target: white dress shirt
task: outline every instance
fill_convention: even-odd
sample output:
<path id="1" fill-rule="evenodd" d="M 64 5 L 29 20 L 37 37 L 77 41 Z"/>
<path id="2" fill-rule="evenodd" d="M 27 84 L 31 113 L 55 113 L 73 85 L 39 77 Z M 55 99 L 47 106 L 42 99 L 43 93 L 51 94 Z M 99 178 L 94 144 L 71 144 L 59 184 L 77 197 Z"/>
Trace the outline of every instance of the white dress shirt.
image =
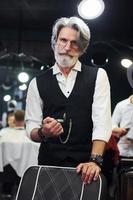
<path id="1" fill-rule="evenodd" d="M 111 114 L 110 93 L 110 86 L 107 75 L 104 69 L 100 68 L 99 68 L 97 77 L 96 82 L 93 101 L 92 108 L 93 131 L 92 135 L 92 139 L 94 140 L 98 139 L 99 140 L 108 141 L 111 135 L 112 126 L 111 119 Z M 43 113 L 42 115 L 42 111 L 43 105 L 45 109 L 45 101 L 43 102 L 39 95 L 38 88 L 37 90 L 36 78 L 35 78 L 30 82 L 27 94 L 26 103 L 26 114 L 25 112 L 26 127 L 28 135 L 30 136 L 30 133 L 33 128 L 40 128 L 42 121 Z M 56 64 L 52 67 L 53 69 L 53 75 L 56 75 L 57 80 L 60 88 L 64 95 L 68 98 L 72 91 L 74 86 L 78 70 L 79 71 L 81 71 L 81 64 L 78 60 L 77 62 L 69 74 L 67 78 L 65 77 Z"/>
<path id="2" fill-rule="evenodd" d="M 131 157 L 133 156 L 133 142 L 131 143 L 126 139 L 130 139 L 133 140 L 133 104 L 131 103 L 130 102 L 130 98 L 128 98 L 118 103 L 115 108 L 113 113 L 112 118 L 113 128 L 117 128 L 120 127 L 125 128 L 129 128 L 129 129 L 128 133 L 124 136 L 120 137 L 120 139 L 118 143 L 118 147 L 120 152 L 120 156 Z"/>

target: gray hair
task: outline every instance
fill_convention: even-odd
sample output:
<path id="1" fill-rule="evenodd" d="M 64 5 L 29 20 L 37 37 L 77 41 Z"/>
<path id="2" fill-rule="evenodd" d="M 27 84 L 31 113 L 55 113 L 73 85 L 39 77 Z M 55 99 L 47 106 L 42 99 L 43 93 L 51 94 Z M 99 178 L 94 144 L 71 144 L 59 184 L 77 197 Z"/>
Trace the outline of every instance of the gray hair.
<path id="1" fill-rule="evenodd" d="M 78 31 L 79 31 L 80 35 L 79 41 L 78 42 L 80 50 L 80 54 L 82 55 L 86 50 L 89 44 L 90 38 L 90 30 L 86 23 L 81 19 L 77 17 L 71 17 L 69 18 L 63 17 L 61 18 L 56 20 L 56 21 L 53 27 L 51 41 L 51 45 L 53 50 L 55 49 L 55 45 L 57 41 L 58 36 L 60 31 L 63 27 L 69 27 Z"/>

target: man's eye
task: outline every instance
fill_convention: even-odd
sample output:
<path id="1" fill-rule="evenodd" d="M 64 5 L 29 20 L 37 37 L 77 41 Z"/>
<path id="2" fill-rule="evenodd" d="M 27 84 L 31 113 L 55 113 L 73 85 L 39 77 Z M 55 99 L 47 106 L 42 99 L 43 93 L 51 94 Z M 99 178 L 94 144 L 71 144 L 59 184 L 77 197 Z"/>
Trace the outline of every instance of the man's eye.
<path id="1" fill-rule="evenodd" d="M 73 46 L 77 46 L 78 45 L 77 41 L 72 41 L 71 43 Z"/>
<path id="2" fill-rule="evenodd" d="M 60 42 L 67 43 L 67 40 L 63 38 L 59 40 L 62 41 Z"/>

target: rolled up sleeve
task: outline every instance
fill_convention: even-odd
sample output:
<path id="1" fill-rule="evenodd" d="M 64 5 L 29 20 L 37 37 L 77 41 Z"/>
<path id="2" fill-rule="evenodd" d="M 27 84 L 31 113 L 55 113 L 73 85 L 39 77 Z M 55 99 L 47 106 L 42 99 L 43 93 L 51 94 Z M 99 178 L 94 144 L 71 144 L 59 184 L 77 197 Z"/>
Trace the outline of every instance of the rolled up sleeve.
<path id="1" fill-rule="evenodd" d="M 26 101 L 26 102 L 25 119 L 27 135 L 30 137 L 30 132 L 31 134 L 32 129 L 36 128 L 40 128 L 40 127 L 42 123 L 43 116 L 42 112 L 43 104 L 42 99 L 40 97 L 37 86 L 36 82 L 36 78 L 34 78 L 30 83 L 28 89 Z"/>
<path id="2" fill-rule="evenodd" d="M 108 142 L 111 136 L 112 130 L 111 111 L 111 105 L 110 90 L 110 86 L 109 82 L 108 77 L 104 69 L 100 68 L 98 71 L 95 88 L 94 95 L 93 103 L 92 108 L 92 113 L 93 127 L 92 140 L 102 140 L 106 142 Z"/>

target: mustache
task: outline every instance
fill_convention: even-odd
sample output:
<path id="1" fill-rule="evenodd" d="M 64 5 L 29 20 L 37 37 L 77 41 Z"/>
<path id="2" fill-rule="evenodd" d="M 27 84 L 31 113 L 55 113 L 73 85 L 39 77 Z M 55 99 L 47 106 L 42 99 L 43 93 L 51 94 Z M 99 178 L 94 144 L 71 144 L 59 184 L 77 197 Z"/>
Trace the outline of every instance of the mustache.
<path id="1" fill-rule="evenodd" d="M 58 52 L 59 55 L 63 56 L 74 57 L 72 55 L 68 53 L 64 53 Z"/>

